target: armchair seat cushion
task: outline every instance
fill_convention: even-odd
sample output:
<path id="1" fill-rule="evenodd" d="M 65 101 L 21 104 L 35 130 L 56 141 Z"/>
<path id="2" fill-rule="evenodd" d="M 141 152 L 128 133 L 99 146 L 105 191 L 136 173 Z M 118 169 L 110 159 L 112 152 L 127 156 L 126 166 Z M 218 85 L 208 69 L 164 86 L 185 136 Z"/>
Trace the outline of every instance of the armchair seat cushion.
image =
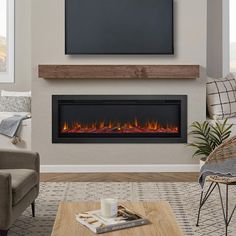
<path id="1" fill-rule="evenodd" d="M 39 177 L 37 172 L 33 170 L 27 169 L 1 169 L 0 172 L 4 173 L 8 173 L 11 175 L 12 187 L 12 204 L 13 206 L 17 204 L 32 188 L 38 184 L 38 181 Z"/>

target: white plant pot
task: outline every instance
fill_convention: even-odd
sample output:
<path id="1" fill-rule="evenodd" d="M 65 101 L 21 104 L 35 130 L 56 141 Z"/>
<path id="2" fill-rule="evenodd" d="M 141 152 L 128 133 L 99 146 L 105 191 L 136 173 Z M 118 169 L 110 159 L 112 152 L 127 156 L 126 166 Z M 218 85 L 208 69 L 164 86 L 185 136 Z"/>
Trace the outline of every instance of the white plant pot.
<path id="1" fill-rule="evenodd" d="M 200 161 L 200 170 L 205 163 L 206 161 L 206 158 L 201 158 Z"/>

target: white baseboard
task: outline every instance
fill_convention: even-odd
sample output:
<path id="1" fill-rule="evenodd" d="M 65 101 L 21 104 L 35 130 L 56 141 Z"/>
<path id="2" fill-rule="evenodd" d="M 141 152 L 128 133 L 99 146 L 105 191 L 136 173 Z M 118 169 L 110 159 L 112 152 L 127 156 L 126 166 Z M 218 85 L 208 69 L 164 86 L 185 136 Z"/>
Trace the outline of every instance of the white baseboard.
<path id="1" fill-rule="evenodd" d="M 159 164 L 161 165 L 41 165 L 41 172 L 44 173 L 109 173 L 114 172 L 112 173 L 128 172 L 132 173 L 133 172 L 139 172 L 137 173 L 148 172 L 150 173 L 155 172 L 199 172 L 199 166 L 198 164 L 194 165 L 194 164 L 190 165 L 186 164 L 180 165 L 182 164 L 170 165 L 165 165 Z"/>

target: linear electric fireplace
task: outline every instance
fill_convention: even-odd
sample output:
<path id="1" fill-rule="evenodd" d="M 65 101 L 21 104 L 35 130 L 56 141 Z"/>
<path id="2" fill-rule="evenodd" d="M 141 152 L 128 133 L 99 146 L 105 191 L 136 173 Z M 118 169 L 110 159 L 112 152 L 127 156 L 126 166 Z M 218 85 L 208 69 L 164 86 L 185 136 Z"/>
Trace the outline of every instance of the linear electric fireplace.
<path id="1" fill-rule="evenodd" d="M 106 95 L 52 95 L 52 142 L 55 143 L 187 143 L 187 96 L 183 95 Z"/>

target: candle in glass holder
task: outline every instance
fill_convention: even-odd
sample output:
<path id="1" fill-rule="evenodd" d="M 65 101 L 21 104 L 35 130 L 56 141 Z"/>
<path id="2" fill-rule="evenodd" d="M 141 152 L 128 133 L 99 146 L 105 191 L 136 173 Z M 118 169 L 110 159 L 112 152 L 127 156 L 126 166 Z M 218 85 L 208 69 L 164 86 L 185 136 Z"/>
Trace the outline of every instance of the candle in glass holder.
<path id="1" fill-rule="evenodd" d="M 117 200 L 117 199 L 108 198 L 106 199 L 101 199 L 101 215 L 106 218 L 112 218 L 117 216 L 118 207 Z"/>

